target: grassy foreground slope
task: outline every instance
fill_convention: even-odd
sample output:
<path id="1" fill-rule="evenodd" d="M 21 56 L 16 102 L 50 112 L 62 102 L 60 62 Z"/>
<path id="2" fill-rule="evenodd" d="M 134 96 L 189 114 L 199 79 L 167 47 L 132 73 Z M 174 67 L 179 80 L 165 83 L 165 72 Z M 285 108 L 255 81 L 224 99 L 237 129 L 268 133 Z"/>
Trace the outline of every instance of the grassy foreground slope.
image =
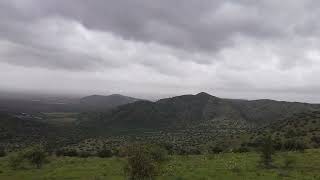
<path id="1" fill-rule="evenodd" d="M 251 180 L 293 179 L 300 180 L 320 180 L 320 149 L 317 150 L 308 150 L 304 153 L 292 152 L 288 153 L 297 161 L 291 168 L 283 168 L 284 158 L 287 153 L 279 153 L 274 156 L 275 162 L 275 168 L 269 169 L 263 169 L 258 166 L 259 156 L 257 153 L 229 153 L 213 155 L 181 156 L 173 156 L 164 164 L 160 174 L 156 179 L 163 180 L 232 180 L 238 179 Z M 65 157 L 61 158 L 51 157 L 51 162 L 39 170 L 33 168 L 22 170 L 10 170 L 8 167 L 8 157 L 0 158 L 0 179 L 7 180 L 18 180 L 22 179 L 26 180 L 49 179 L 72 179 L 95 180 L 99 179 L 114 180 L 121 180 L 125 179 L 123 171 L 123 167 L 125 163 L 125 159 L 119 158 L 111 158 L 107 159 L 97 158 L 69 158 Z"/>

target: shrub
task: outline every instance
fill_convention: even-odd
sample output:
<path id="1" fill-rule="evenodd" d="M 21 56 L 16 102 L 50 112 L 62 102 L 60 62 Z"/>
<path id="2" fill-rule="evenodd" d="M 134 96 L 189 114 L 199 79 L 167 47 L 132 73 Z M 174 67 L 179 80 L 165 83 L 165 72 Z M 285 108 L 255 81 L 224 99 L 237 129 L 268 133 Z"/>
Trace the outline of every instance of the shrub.
<path id="1" fill-rule="evenodd" d="M 168 154 L 167 150 L 163 148 L 160 146 L 156 146 L 158 145 L 149 147 L 148 151 L 149 151 L 151 156 L 154 161 L 158 162 L 162 162 L 168 159 Z"/>
<path id="2" fill-rule="evenodd" d="M 127 164 L 124 169 L 126 173 L 130 180 L 147 180 L 153 179 L 156 173 L 156 163 L 152 158 L 150 152 L 143 146 L 133 146 L 128 148 L 128 155 Z"/>
<path id="3" fill-rule="evenodd" d="M 209 147 L 209 153 L 216 154 L 223 152 L 223 149 L 217 146 L 213 146 L 215 147 Z"/>
<path id="4" fill-rule="evenodd" d="M 2 157 L 6 156 L 6 153 L 5 148 L 1 147 L 0 148 L 0 157 Z"/>
<path id="5" fill-rule="evenodd" d="M 273 161 L 272 156 L 274 153 L 273 142 L 271 138 L 271 136 L 266 136 L 268 137 L 264 138 L 261 146 L 261 162 L 264 166 L 268 168 L 271 167 L 272 161 Z"/>
<path id="6" fill-rule="evenodd" d="M 42 146 L 36 146 L 26 150 L 23 154 L 23 157 L 26 159 L 33 165 L 37 168 L 41 168 L 44 163 L 45 163 L 47 159 L 47 155 Z"/>
<path id="7" fill-rule="evenodd" d="M 78 155 L 80 158 L 87 158 L 91 156 L 92 155 L 88 152 L 82 151 L 83 152 L 79 152 Z"/>
<path id="8" fill-rule="evenodd" d="M 24 150 L 10 156 L 9 161 L 9 166 L 13 169 L 18 169 L 25 168 L 25 166 L 27 162 L 33 165 L 37 168 L 41 168 L 43 164 L 47 162 L 47 155 L 42 146 L 33 146 L 35 147 L 28 148 Z"/>
<path id="9" fill-rule="evenodd" d="M 25 160 L 22 153 L 21 152 L 19 153 L 14 154 L 9 157 L 9 167 L 10 167 L 15 170 L 17 169 L 21 169 L 24 168 L 24 164 Z"/>
<path id="10" fill-rule="evenodd" d="M 112 157 L 112 151 L 105 146 L 107 145 L 104 145 L 102 150 L 97 153 L 98 156 L 102 158 L 105 158 Z"/>
<path id="11" fill-rule="evenodd" d="M 293 139 L 288 139 L 290 140 L 286 140 L 283 145 L 284 150 L 293 151 L 298 151 L 302 152 L 304 151 L 306 147 L 304 143 L 301 141 L 300 141 Z"/>

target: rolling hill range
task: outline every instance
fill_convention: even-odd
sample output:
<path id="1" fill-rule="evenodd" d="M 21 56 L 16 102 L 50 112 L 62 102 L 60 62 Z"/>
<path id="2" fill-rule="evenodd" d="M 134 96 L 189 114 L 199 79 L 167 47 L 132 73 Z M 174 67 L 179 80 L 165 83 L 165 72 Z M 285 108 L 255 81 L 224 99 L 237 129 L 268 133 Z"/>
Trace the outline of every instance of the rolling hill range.
<path id="1" fill-rule="evenodd" d="M 48 112 L 34 113 L 44 109 L 33 108 L 31 113 L 12 112 L 0 113 L 0 144 L 13 144 L 36 142 L 41 140 L 54 142 L 60 147 L 72 144 L 89 144 L 102 144 L 96 141 L 101 138 L 112 147 L 138 140 L 174 144 L 175 148 L 191 146 L 201 146 L 205 144 L 226 144 L 226 146 L 238 146 L 244 142 L 254 142 L 260 137 L 270 133 L 275 138 L 284 140 L 294 137 L 301 139 L 312 147 L 317 147 L 319 143 L 320 115 L 320 105 L 313 104 L 267 100 L 243 100 L 219 98 L 203 92 L 195 95 L 185 95 L 162 99 L 155 102 L 140 100 L 120 95 L 102 96 L 90 96 L 80 99 L 76 110 L 72 109 L 68 113 L 64 112 L 59 113 L 48 108 Z"/>
<path id="2" fill-rule="evenodd" d="M 140 100 L 135 98 L 116 94 L 106 96 L 98 95 L 93 95 L 81 98 L 75 98 L 71 99 L 63 98 L 54 98 L 28 99 L 6 98 L 0 98 L 0 111 L 17 112 L 26 112 L 30 113 L 45 112 L 77 112 L 98 111 L 102 111 L 122 105 L 134 102 Z"/>
<path id="3" fill-rule="evenodd" d="M 154 130 L 169 129 L 173 130 L 195 128 L 199 129 L 222 128 L 241 128 L 248 129 L 262 127 L 281 120 L 294 114 L 307 111 L 320 110 L 320 105 L 310 104 L 305 103 L 287 102 L 268 100 L 253 100 L 255 101 L 225 99 L 219 98 L 203 92 L 195 95 L 185 95 L 163 99 L 155 102 L 145 101 L 137 101 L 133 103 L 120 106 L 105 112 L 84 114 L 79 120 L 80 125 L 93 127 L 97 129 L 119 128 L 128 129 L 152 129 Z"/>

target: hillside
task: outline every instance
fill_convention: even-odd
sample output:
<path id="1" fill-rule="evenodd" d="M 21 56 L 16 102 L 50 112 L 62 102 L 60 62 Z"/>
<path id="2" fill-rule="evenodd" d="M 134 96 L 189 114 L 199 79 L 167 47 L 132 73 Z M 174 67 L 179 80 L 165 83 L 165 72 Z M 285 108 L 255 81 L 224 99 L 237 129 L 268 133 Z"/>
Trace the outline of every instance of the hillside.
<path id="1" fill-rule="evenodd" d="M 10 114 L 6 113 L 0 113 L 0 135 L 1 143 L 11 143 L 20 142 L 27 143 L 31 141 L 36 140 L 38 141 L 46 137 L 47 137 L 50 132 L 54 132 L 57 130 L 47 124 L 39 122 L 28 120 L 23 120 Z"/>
<path id="2" fill-rule="evenodd" d="M 102 129 L 111 128 L 136 129 L 145 129 L 162 130 L 160 129 L 173 130 L 191 128 L 203 129 L 217 128 L 221 129 L 225 128 L 246 129 L 256 128 L 265 126 L 281 120 L 294 114 L 307 111 L 320 109 L 320 105 L 301 103 L 287 102 L 268 100 L 254 100 L 256 101 L 240 100 L 224 99 L 213 96 L 206 93 L 201 93 L 194 95 L 186 95 L 163 99 L 155 102 L 143 101 L 139 101 L 129 104 L 123 105 L 106 112 L 91 114 L 84 114 L 78 122 L 84 126 L 91 126 Z"/>
<path id="3" fill-rule="evenodd" d="M 299 113 L 295 114 L 290 117 L 286 118 L 281 121 L 275 122 L 268 126 L 255 130 L 253 134 L 251 135 L 252 139 L 258 138 L 264 135 L 271 134 L 273 138 L 276 141 L 284 143 L 289 143 L 292 141 L 297 141 L 304 144 L 309 148 L 320 148 L 320 111 L 306 111 L 308 112 Z"/>
<path id="4" fill-rule="evenodd" d="M 32 144 L 36 144 L 42 142 L 49 143 L 50 141 L 50 146 L 54 148 L 65 145 L 76 143 L 82 139 L 85 135 L 85 133 L 76 128 L 75 124 L 67 124 L 63 123 L 59 124 L 47 123 L 36 120 L 30 119 L 21 119 L 18 115 L 5 112 L 0 112 L 0 146 L 4 146 L 9 150 L 31 145 Z"/>

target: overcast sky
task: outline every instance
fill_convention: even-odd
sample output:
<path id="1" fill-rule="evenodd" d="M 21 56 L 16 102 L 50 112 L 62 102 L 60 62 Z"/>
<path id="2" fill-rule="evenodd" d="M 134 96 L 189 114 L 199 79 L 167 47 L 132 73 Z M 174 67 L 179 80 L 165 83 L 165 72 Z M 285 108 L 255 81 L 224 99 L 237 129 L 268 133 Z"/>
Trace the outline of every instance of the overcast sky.
<path id="1" fill-rule="evenodd" d="M 195 93 L 202 91 L 221 97 L 254 99 L 267 98 L 295 101 L 320 102 L 320 1 L 316 0 L 168 0 L 152 1 L 148 0 L 0 0 L 0 90 L 34 92 L 77 94 L 104 94 L 119 93 L 149 98 L 159 98 L 173 95 Z"/>

